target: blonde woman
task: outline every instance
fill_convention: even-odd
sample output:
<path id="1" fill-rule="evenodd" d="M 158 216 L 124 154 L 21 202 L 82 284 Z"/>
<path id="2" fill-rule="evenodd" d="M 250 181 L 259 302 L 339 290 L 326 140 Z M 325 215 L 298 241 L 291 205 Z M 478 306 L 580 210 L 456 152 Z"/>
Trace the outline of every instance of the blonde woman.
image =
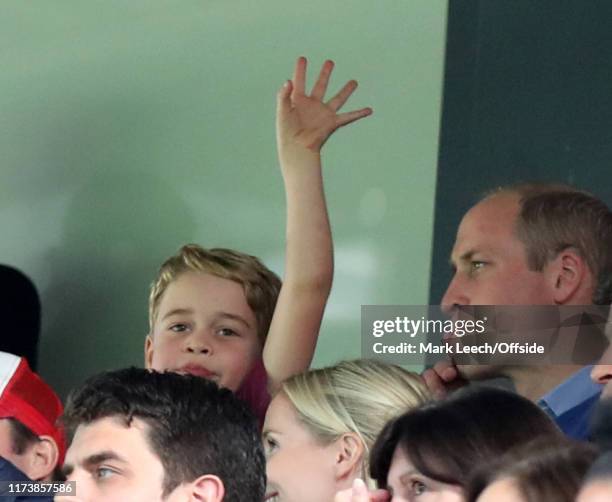
<path id="1" fill-rule="evenodd" d="M 263 432 L 263 438 L 267 459 L 267 479 L 266 502 L 332 502 L 337 491 L 350 488 L 356 478 L 367 479 L 369 451 L 377 436 L 388 420 L 430 401 L 431 396 L 420 376 L 396 366 L 369 360 L 342 361 L 334 366 L 309 371 L 292 377 L 285 381 L 271 403 L 267 412 Z"/>

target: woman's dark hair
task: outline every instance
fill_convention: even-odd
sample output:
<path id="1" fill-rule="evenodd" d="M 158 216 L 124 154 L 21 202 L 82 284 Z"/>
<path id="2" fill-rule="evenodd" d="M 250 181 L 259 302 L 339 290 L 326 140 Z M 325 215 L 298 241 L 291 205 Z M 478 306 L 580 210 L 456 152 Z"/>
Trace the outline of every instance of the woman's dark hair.
<path id="1" fill-rule="evenodd" d="M 515 448 L 491 464 L 481 466 L 474 474 L 467 487 L 467 502 L 475 502 L 488 485 L 500 479 L 510 479 L 525 502 L 553 501 L 558 502 L 574 502 L 587 471 L 597 456 L 597 448 L 593 445 L 566 440 L 554 445 L 545 440 L 538 440 L 528 444 Z"/>
<path id="2" fill-rule="evenodd" d="M 370 464 L 371 475 L 381 487 L 386 487 L 391 461 L 396 448 L 401 448 L 418 471 L 424 475 L 441 482 L 465 486 L 472 468 L 478 464 L 492 461 L 516 445 L 525 444 L 542 436 L 553 441 L 561 441 L 564 437 L 555 424 L 545 413 L 529 400 L 511 392 L 490 388 L 480 388 L 475 390 L 459 391 L 449 398 L 409 412 L 387 424 L 377 439 L 371 453 Z"/>

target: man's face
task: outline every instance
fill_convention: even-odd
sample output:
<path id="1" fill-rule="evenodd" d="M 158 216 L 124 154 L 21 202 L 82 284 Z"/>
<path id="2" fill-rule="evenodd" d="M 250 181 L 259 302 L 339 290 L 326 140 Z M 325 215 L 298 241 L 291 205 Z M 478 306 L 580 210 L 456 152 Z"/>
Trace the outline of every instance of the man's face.
<path id="1" fill-rule="evenodd" d="M 162 501 L 162 485 L 164 477 L 164 470 L 159 458 L 153 453 L 146 439 L 148 426 L 138 418 L 134 418 L 129 427 L 117 417 L 97 419 L 86 425 L 79 426 L 67 453 L 64 469 L 68 481 L 76 481 L 76 496 L 56 497 L 56 502 L 116 502 L 120 501 L 141 502 L 149 502 Z M 176 496 L 177 488 L 165 501 L 179 500 Z"/>
<path id="2" fill-rule="evenodd" d="M 518 197 L 512 194 L 501 194 L 486 199 L 468 211 L 460 224 L 451 257 L 451 261 L 456 270 L 453 278 L 442 300 L 442 305 L 448 309 L 462 305 L 545 305 L 554 303 L 551 287 L 546 280 L 546 273 L 529 270 L 525 247 L 515 234 L 516 219 L 520 209 Z"/>
<path id="3" fill-rule="evenodd" d="M 484 200 L 468 211 L 460 224 L 451 257 L 452 264 L 456 271 L 442 300 L 443 309 L 455 317 L 459 314 L 457 307 L 467 305 L 540 305 L 555 304 L 551 282 L 545 270 L 541 272 L 529 270 L 525 247 L 515 234 L 516 219 L 520 209 L 518 196 L 511 194 L 500 194 Z M 459 366 L 460 372 L 467 378 L 494 376 L 497 371 L 494 367 L 482 365 L 480 366 Z"/>
<path id="4" fill-rule="evenodd" d="M 146 367 L 160 371 L 170 371 L 193 374 L 213 380 L 221 386 L 236 392 L 261 353 L 261 345 L 258 338 L 256 317 L 248 304 L 242 286 L 236 282 L 200 272 L 185 272 L 168 286 L 161 299 L 151 335 L 147 339 L 145 350 Z"/>

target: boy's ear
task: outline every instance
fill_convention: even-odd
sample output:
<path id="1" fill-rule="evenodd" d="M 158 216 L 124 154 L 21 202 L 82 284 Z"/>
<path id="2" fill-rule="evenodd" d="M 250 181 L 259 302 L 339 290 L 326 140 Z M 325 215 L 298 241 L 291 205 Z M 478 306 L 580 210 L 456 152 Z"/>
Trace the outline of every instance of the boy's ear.
<path id="1" fill-rule="evenodd" d="M 192 482 L 187 484 L 186 489 L 189 502 L 222 502 L 225 494 L 224 485 L 220 478 L 214 475 L 203 475 Z"/>
<path id="2" fill-rule="evenodd" d="M 37 481 L 51 481 L 51 477 L 59 460 L 59 451 L 56 442 L 49 436 L 43 435 L 38 438 L 39 440 L 31 444 L 28 448 L 26 454 L 28 458 L 26 475 L 31 479 Z"/>
<path id="3" fill-rule="evenodd" d="M 593 279 L 589 268 L 585 260 L 571 248 L 562 251 L 546 266 L 552 285 L 553 297 L 555 304 L 560 305 L 577 302 L 581 303 L 586 300 L 588 304 L 592 295 Z"/>
<path id="4" fill-rule="evenodd" d="M 151 334 L 147 334 L 145 341 L 144 347 L 145 361 L 145 368 L 150 369 L 152 365 L 153 352 L 153 342 Z"/>
<path id="5" fill-rule="evenodd" d="M 356 433 L 344 433 L 335 443 L 336 450 L 335 476 L 338 481 L 347 480 L 352 480 L 355 476 L 360 477 L 364 453 L 364 447 L 363 443 Z"/>

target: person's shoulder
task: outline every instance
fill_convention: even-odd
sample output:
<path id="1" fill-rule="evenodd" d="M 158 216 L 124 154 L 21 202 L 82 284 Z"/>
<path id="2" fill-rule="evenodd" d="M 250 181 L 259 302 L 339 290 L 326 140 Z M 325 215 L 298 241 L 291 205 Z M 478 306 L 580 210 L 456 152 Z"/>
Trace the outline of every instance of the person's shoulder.
<path id="1" fill-rule="evenodd" d="M 30 481 L 28 477 L 16 467 L 12 463 L 6 459 L 0 456 L 0 481 L 8 481 L 25 482 Z"/>
<path id="2" fill-rule="evenodd" d="M 258 420 L 261 426 L 263 423 L 267 409 L 271 400 L 268 390 L 268 376 L 264 366 L 263 361 L 260 357 L 247 376 L 240 389 L 236 392 L 236 396 L 247 404 Z"/>
<path id="3" fill-rule="evenodd" d="M 9 482 L 18 484 L 25 483 L 35 483 L 9 461 L 1 456 L 0 458 L 0 483 L 3 483 L 0 487 L 0 499 L 4 502 L 52 502 L 54 498 L 45 496 L 38 496 L 32 497 L 24 494 L 20 495 L 12 494 L 7 491 L 10 488 L 7 486 Z"/>

